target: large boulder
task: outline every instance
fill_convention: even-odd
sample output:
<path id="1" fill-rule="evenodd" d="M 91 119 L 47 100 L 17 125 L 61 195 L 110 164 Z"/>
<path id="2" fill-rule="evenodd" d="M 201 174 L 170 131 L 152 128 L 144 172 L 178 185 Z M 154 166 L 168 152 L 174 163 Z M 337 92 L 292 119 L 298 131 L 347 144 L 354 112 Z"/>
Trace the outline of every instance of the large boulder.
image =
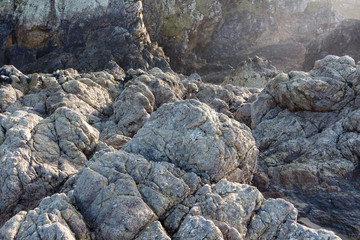
<path id="1" fill-rule="evenodd" d="M 259 171 L 255 177 L 255 184 L 268 196 L 285 198 L 292 201 L 300 210 L 302 216 L 308 217 L 314 222 L 320 225 L 334 228 L 346 235 L 359 236 L 360 183 L 358 178 L 359 150 L 360 146 L 358 125 L 359 121 L 360 85 L 360 66 L 355 64 L 354 60 L 349 57 L 328 56 L 316 62 L 314 69 L 308 73 L 302 72 L 291 72 L 287 74 L 282 74 L 271 80 L 255 102 L 251 106 L 253 134 L 260 152 L 259 157 Z"/>
<path id="2" fill-rule="evenodd" d="M 207 105 L 195 100 L 187 100 L 164 105 L 152 114 L 150 118 L 143 128 L 139 130 L 132 140 L 125 145 L 123 149 L 128 152 L 141 154 L 148 160 L 159 162 L 170 162 L 184 170 L 194 172 L 200 175 L 206 181 L 217 181 L 226 176 L 235 181 L 246 183 L 251 181 L 252 175 L 256 168 L 257 149 L 249 128 L 242 124 L 220 113 L 217 113 Z"/>

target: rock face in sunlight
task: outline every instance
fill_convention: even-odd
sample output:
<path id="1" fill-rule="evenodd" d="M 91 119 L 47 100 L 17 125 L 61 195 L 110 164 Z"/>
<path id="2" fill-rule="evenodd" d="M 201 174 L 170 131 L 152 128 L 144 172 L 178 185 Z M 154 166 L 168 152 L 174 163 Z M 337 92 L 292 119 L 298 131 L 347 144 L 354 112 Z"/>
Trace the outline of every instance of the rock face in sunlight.
<path id="1" fill-rule="evenodd" d="M 342 234 L 345 238 L 360 240 L 360 61 L 360 20 L 342 18 L 354 15 L 356 11 L 343 12 L 350 6 L 357 10 L 354 0 L 341 1 L 335 0 L 132 0 L 0 0 L 0 239 L 63 239 L 130 239 L 140 240 L 157 239 L 210 239 L 277 240 L 290 239 L 341 240 L 336 234 Z"/>
<path id="2" fill-rule="evenodd" d="M 249 185 L 257 168 L 258 150 L 250 128 L 234 119 L 238 109 L 254 101 L 259 91 L 229 85 L 221 86 L 203 83 L 199 75 L 185 76 L 155 68 L 147 71 L 130 69 L 126 74 L 116 63 L 111 63 L 106 70 L 98 72 L 80 73 L 73 69 L 59 70 L 51 74 L 36 73 L 25 75 L 12 66 L 3 66 L 0 70 L 3 81 L 0 85 L 0 90 L 4 97 L 1 101 L 0 126 L 0 238 L 6 239 L 202 239 L 209 236 L 218 239 L 278 239 L 303 238 L 340 240 L 333 232 L 322 230 L 313 230 L 297 223 L 297 211 L 291 203 L 281 199 L 265 199 L 258 189 Z M 124 79 L 119 81 L 121 75 Z"/>
<path id="3" fill-rule="evenodd" d="M 360 182 L 359 174 L 360 138 L 359 132 L 360 110 L 360 65 L 356 65 L 353 59 L 349 57 L 328 56 L 316 62 L 314 68 L 309 72 L 294 72 L 279 75 L 268 83 L 266 87 L 251 107 L 253 133 L 260 151 L 259 158 L 259 170 L 255 179 L 255 183 L 267 196 L 276 197 L 284 197 L 296 205 L 304 215 L 308 216 L 311 220 L 324 226 L 334 227 L 343 232 L 353 236 L 359 236 Z"/>

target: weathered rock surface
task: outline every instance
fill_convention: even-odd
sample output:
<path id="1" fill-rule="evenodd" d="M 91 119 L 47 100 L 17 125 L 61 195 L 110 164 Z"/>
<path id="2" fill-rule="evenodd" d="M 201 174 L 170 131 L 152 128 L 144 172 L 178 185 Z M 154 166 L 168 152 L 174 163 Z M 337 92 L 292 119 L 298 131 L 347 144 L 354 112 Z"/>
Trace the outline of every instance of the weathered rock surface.
<path id="1" fill-rule="evenodd" d="M 269 80 L 275 76 L 280 73 L 268 60 L 256 56 L 241 63 L 235 69 L 231 71 L 230 75 L 226 77 L 222 85 L 230 84 L 236 86 L 246 87 L 251 88 L 263 88 Z"/>
<path id="2" fill-rule="evenodd" d="M 255 179 L 255 184 L 264 192 L 266 196 L 283 197 L 295 203 L 300 210 L 302 216 L 308 216 L 313 222 L 336 229 L 347 235 L 358 238 L 359 234 L 360 184 L 358 175 L 359 169 L 359 100 L 360 66 L 355 64 L 354 60 L 348 56 L 342 57 L 329 56 L 316 62 L 314 69 L 308 73 L 302 72 L 291 72 L 287 74 L 281 74 L 269 82 L 265 89 L 251 107 L 253 133 L 260 151 L 259 158 L 260 169 Z"/>
<path id="3" fill-rule="evenodd" d="M 284 71 L 301 70 L 304 60 L 308 42 L 333 29 L 343 18 L 335 12 L 330 1 L 293 0 L 289 1 L 225 1 L 213 0 L 209 1 L 197 0 L 178 1 L 150 0 L 144 0 L 144 20 L 151 38 L 163 46 L 166 53 L 171 59 L 171 64 L 174 70 L 188 74 L 196 71 L 203 76 L 204 81 L 212 81 L 216 79 L 221 82 L 230 73 L 231 67 L 235 68 L 240 62 L 256 55 L 269 59 L 279 69 Z"/>
<path id="4" fill-rule="evenodd" d="M 105 70 L 99 72 L 81 73 L 73 69 L 59 70 L 51 74 L 34 74 L 25 75 L 12 66 L 1 67 L 5 81 L 0 84 L 0 89 L 9 90 L 15 97 L 4 103 L 0 117 L 0 238 L 13 239 L 209 239 L 289 239 L 306 238 L 339 240 L 332 232 L 308 229 L 296 222 L 297 212 L 292 204 L 281 199 L 265 199 L 256 188 L 241 183 L 250 183 L 256 168 L 258 151 L 249 128 L 233 119 L 244 120 L 249 126 L 257 122 L 250 117 L 256 114 L 259 127 L 272 106 L 280 106 L 281 97 L 274 98 L 269 94 L 259 93 L 259 89 L 251 89 L 230 85 L 221 86 L 203 83 L 197 73 L 189 77 L 156 68 L 147 71 L 130 69 L 126 74 L 115 62 L 110 62 Z M 350 77 L 357 77 L 359 73 L 354 62 L 349 58 L 330 57 L 317 63 L 318 68 L 302 78 L 300 73 L 293 73 L 293 77 L 306 82 L 308 77 L 319 78 L 325 85 L 332 83 L 329 78 L 346 83 L 348 93 L 335 98 L 328 94 L 322 94 L 334 107 L 325 109 L 323 113 L 333 114 L 334 110 L 343 111 L 350 104 L 357 106 L 356 96 L 360 93 L 358 80 L 347 83 Z M 340 139 L 342 152 L 347 159 L 357 156 L 358 149 L 351 146 L 358 141 L 358 111 L 349 109 L 342 126 L 349 134 Z M 271 87 L 273 80 L 265 88 L 273 94 L 285 95 L 280 88 Z M 313 106 L 324 106 L 315 101 L 304 98 Z M 321 92 L 316 86 L 315 90 L 306 92 L 315 95 Z M 260 104 L 259 99 L 273 99 Z M 329 171 L 334 179 L 339 173 Z M 297 85 L 291 85 L 292 91 L 297 91 Z"/>
<path id="5" fill-rule="evenodd" d="M 13 240 L 18 239 L 32 239 L 36 240 L 45 239 L 73 240 L 78 239 L 91 239 L 89 231 L 81 215 L 70 202 L 69 198 L 64 194 L 56 194 L 54 195 L 43 199 L 37 208 L 28 212 L 22 211 L 17 214 L 8 221 L 0 230 L 0 238 L 3 239 Z"/>
<path id="6" fill-rule="evenodd" d="M 99 239 L 133 239 L 139 232 L 143 228 L 148 224 L 166 214 L 167 211 L 184 200 L 188 196 L 196 190 L 200 182 L 199 178 L 193 173 L 188 173 L 176 168 L 173 164 L 149 162 L 139 155 L 130 154 L 119 150 L 118 152 L 105 154 L 89 163 L 86 167 L 82 169 L 76 177 L 74 189 L 74 195 L 77 205 L 87 221 L 91 222 L 91 226 L 95 231 Z"/>
<path id="7" fill-rule="evenodd" d="M 81 1 L 75 2 L 66 0 L 44 1 L 28 0 L 24 1 L 10 0 L 0 4 L 0 27 L 1 31 L 0 50 L 0 65 L 7 64 L 15 65 L 23 71 L 28 72 L 40 71 L 45 72 L 51 72 L 58 69 L 73 68 L 83 71 L 89 71 L 102 70 L 108 62 L 114 60 L 125 68 L 134 67 L 148 68 L 150 66 L 160 66 L 168 69 L 168 64 L 161 48 L 151 42 L 142 19 L 142 1 L 124 0 Z"/>
<path id="8" fill-rule="evenodd" d="M 256 162 L 257 150 L 249 128 L 233 120 L 222 114 L 217 113 L 206 105 L 194 100 L 187 100 L 164 105 L 151 115 L 149 120 L 123 149 L 128 152 L 137 153 L 152 161 L 170 162 L 184 170 L 194 172 L 203 177 L 204 181 L 217 181 L 226 176 L 236 181 L 244 183 L 251 181 L 252 175 L 256 168 Z"/>
<path id="9" fill-rule="evenodd" d="M 1 124 L 3 131 L 3 141 L 0 147 L 1 162 L 0 163 L 0 199 L 1 221 L 6 220 L 14 212 L 34 206 L 43 197 L 57 190 L 66 180 L 70 176 L 76 173 L 85 163 L 92 154 L 95 148 L 99 134 L 97 130 L 87 124 L 83 117 L 72 111 L 66 108 L 59 108 L 54 114 L 44 120 L 30 110 L 18 110 L 11 114 L 7 113 L 2 115 Z"/>
<path id="10" fill-rule="evenodd" d="M 176 239 L 335 239 L 340 239 L 331 232 L 321 230 L 315 231 L 307 228 L 296 223 L 297 212 L 293 205 L 281 199 L 277 200 L 273 199 L 265 200 L 262 195 L 255 187 L 230 182 L 222 180 L 213 186 L 206 185 L 197 192 L 191 202 L 190 210 L 188 214 L 185 218 L 175 236 Z"/>

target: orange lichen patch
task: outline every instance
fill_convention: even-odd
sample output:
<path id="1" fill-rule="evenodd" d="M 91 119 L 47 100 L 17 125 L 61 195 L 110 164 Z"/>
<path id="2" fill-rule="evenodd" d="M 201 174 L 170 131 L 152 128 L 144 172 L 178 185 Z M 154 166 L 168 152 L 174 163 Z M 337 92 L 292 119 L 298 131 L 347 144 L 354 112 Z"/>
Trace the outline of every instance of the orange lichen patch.
<path id="1" fill-rule="evenodd" d="M 33 49 L 39 48 L 43 47 L 47 45 L 50 39 L 50 33 L 49 29 L 39 26 L 34 27 L 30 30 L 25 30 L 20 26 L 17 31 L 16 34 L 16 39 L 17 45 L 24 48 Z"/>

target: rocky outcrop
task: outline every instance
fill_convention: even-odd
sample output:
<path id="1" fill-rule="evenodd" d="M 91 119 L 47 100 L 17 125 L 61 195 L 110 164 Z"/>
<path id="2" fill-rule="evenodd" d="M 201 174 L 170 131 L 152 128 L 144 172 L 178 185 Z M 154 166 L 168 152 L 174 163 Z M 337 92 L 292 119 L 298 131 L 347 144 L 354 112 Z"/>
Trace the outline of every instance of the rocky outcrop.
<path id="1" fill-rule="evenodd" d="M 151 37 L 164 47 L 166 53 L 171 59 L 171 65 L 177 71 L 189 74 L 196 71 L 201 75 L 205 81 L 223 81 L 225 76 L 229 74 L 231 67 L 236 67 L 240 62 L 256 55 L 269 59 L 279 69 L 284 71 L 295 70 L 301 70 L 305 58 L 306 46 L 309 41 L 333 29 L 343 19 L 333 9 L 332 4 L 328 1 L 295 0 L 291 1 L 222 1 L 214 0 L 210 1 L 194 0 L 180 1 L 144 0 L 144 20 Z"/>
<path id="2" fill-rule="evenodd" d="M 303 67 L 306 70 L 311 70 L 316 60 L 323 58 L 329 54 L 341 56 L 344 55 L 348 55 L 355 59 L 359 61 L 360 59 L 360 52 L 359 48 L 360 40 L 360 20 L 344 20 L 341 24 L 332 31 L 324 35 L 317 39 L 312 40 L 309 44 L 306 52 L 305 59 Z M 353 7 L 352 9 L 357 9 Z"/>
<path id="3" fill-rule="evenodd" d="M 221 86 L 203 83 L 198 75 L 187 77 L 155 68 L 147 71 L 129 69 L 126 73 L 112 61 L 103 72 L 80 73 L 73 69 L 59 70 L 51 74 L 36 73 L 25 75 L 12 66 L 6 66 L 0 69 L 6 81 L 1 83 L 0 88 L 11 97 L 2 106 L 0 118 L 0 238 L 11 239 L 200 239 L 213 236 L 218 239 L 283 239 L 300 237 L 318 239 L 340 239 L 330 231 L 308 229 L 296 222 L 296 211 L 293 205 L 283 200 L 265 199 L 256 188 L 245 184 L 250 182 L 256 169 L 258 152 L 250 128 L 233 119 L 235 108 L 254 101 L 259 91 L 229 85 Z M 356 114 L 348 120 L 349 130 L 356 122 Z M 131 108 L 142 111 L 133 114 Z"/>
<path id="4" fill-rule="evenodd" d="M 57 194 L 43 199 L 37 208 L 28 212 L 22 211 L 17 214 L 8 221 L 0 230 L 0 238 L 12 240 L 19 239 L 32 239 L 36 240 L 45 239 L 64 239 L 68 240 L 73 239 L 91 239 L 90 232 L 87 227 L 82 216 L 71 203 L 69 198 L 64 194 Z"/>
<path id="5" fill-rule="evenodd" d="M 127 68 L 132 67 L 148 68 L 150 66 L 160 66 L 164 68 L 169 68 L 162 50 L 156 43 L 151 43 L 142 18 L 142 1 L 125 0 L 81 1 L 75 3 L 67 0 L 45 1 L 28 0 L 24 1 L 10 0 L 0 4 L 0 27 L 1 31 L 0 50 L 0 65 L 11 64 L 26 72 L 42 71 L 49 72 L 70 67 L 83 71 L 91 71 L 103 69 L 109 61 L 114 60 L 122 66 Z"/>
<path id="6" fill-rule="evenodd" d="M 360 66 L 355 64 L 354 60 L 347 56 L 342 57 L 329 56 L 316 62 L 314 68 L 309 72 L 291 72 L 287 74 L 281 74 L 269 82 L 264 90 L 251 107 L 253 134 L 260 152 L 259 157 L 259 171 L 255 177 L 255 183 L 267 196 L 278 197 L 284 197 L 294 203 L 300 209 L 301 215 L 309 217 L 313 222 L 336 229 L 355 238 L 359 236 L 359 210 L 360 194 L 358 174 L 359 170 L 359 133 L 358 129 L 359 117 L 359 93 Z"/>
<path id="7" fill-rule="evenodd" d="M 230 75 L 226 77 L 222 84 L 223 85 L 230 84 L 236 86 L 246 87 L 251 88 L 263 88 L 271 78 L 273 78 L 280 73 L 268 60 L 255 56 L 254 58 L 250 58 L 245 61 L 241 62 L 236 68 L 230 72 Z"/>
<path id="8" fill-rule="evenodd" d="M 251 181 L 252 175 L 256 168 L 256 157 L 258 153 L 249 128 L 221 114 L 218 114 L 206 105 L 193 100 L 187 100 L 164 105 L 155 112 L 144 126 L 123 149 L 128 152 L 141 154 L 146 158 L 152 161 L 163 161 L 172 163 L 184 170 L 194 172 L 201 176 L 205 182 L 212 182 L 220 180 L 226 176 L 231 179 L 238 182 L 247 183 Z"/>

